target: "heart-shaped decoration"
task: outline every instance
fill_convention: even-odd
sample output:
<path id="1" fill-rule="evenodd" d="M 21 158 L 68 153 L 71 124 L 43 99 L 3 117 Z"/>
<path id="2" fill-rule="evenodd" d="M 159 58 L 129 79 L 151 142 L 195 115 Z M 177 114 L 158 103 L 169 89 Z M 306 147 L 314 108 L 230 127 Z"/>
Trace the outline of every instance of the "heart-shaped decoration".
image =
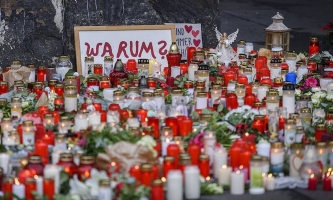
<path id="1" fill-rule="evenodd" d="M 187 33 L 190 33 L 192 29 L 192 26 L 190 25 L 191 26 L 185 25 L 185 27 L 184 27 Z"/>
<path id="2" fill-rule="evenodd" d="M 298 156 L 293 156 L 295 157 L 291 160 L 293 169 L 296 171 L 298 171 L 300 168 L 302 164 L 302 158 Z"/>
<path id="3" fill-rule="evenodd" d="M 197 37 L 198 33 L 199 35 L 199 30 L 196 31 L 192 30 L 192 35 L 195 37 Z"/>
<path id="4" fill-rule="evenodd" d="M 200 45 L 201 41 L 200 39 L 196 40 L 197 39 L 193 39 L 193 42 L 196 47 L 198 47 Z"/>

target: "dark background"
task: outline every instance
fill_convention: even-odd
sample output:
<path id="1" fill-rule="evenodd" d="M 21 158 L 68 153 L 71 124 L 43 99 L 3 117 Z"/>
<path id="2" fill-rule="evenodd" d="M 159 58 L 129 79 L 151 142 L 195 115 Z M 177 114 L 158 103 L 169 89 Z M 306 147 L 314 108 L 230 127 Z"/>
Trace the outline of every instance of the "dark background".
<path id="1" fill-rule="evenodd" d="M 1 15 L 0 26 L 0 67 L 9 66 L 12 60 L 20 60 L 22 64 L 50 65 L 51 57 L 65 54 L 71 56 L 71 60 L 75 65 L 75 60 L 73 26 L 78 25 L 133 25 L 174 23 L 202 23 L 204 47 L 215 47 L 217 43 L 213 29 L 216 25 L 221 32 L 232 33 L 239 27 L 238 38 L 254 43 L 254 48 L 257 49 L 264 46 L 265 36 L 264 28 L 268 27 L 272 22 L 272 18 L 278 11 L 285 17 L 284 24 L 292 29 L 290 38 L 291 50 L 300 51 L 307 51 L 309 36 L 318 36 L 323 43 L 326 32 L 319 29 L 333 19 L 332 0 L 326 0 L 315 1 L 305 0 L 282 1 L 270 0 L 252 0 L 248 1 L 240 0 L 179 0 L 175 1 L 171 0 L 0 0 Z"/>

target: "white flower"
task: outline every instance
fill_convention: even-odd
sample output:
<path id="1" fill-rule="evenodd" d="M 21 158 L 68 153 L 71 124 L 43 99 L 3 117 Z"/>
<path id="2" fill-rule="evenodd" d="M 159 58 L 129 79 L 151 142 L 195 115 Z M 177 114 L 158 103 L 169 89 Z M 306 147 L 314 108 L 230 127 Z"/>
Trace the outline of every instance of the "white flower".
<path id="1" fill-rule="evenodd" d="M 79 73 L 78 72 L 74 72 L 73 75 L 77 77 L 79 76 Z"/>
<path id="2" fill-rule="evenodd" d="M 295 94 L 296 96 L 300 96 L 301 94 L 301 90 L 299 89 L 295 89 Z"/>
<path id="3" fill-rule="evenodd" d="M 326 99 L 331 100 L 333 99 L 333 92 L 329 92 L 326 97 Z"/>
<path id="4" fill-rule="evenodd" d="M 316 104 L 320 103 L 320 99 L 317 97 L 313 95 L 312 94 L 311 99 L 312 103 L 315 104 Z"/>
<path id="5" fill-rule="evenodd" d="M 101 179 L 105 179 L 107 176 L 106 172 L 104 171 L 98 171 L 98 170 L 93 168 L 91 171 L 91 175 L 89 179 L 85 181 L 86 186 L 90 187 L 90 194 L 93 196 L 98 196 L 99 182 Z"/>
<path id="6" fill-rule="evenodd" d="M 23 101 L 22 104 L 22 108 L 28 107 L 29 106 L 29 102 L 27 101 Z"/>
<path id="7" fill-rule="evenodd" d="M 156 142 L 153 137 L 149 135 L 146 135 L 142 137 L 136 144 L 145 146 L 150 150 L 153 152 L 154 156 L 157 156 L 157 153 L 155 149 L 154 150 L 154 146 L 156 146 Z"/>
<path id="8" fill-rule="evenodd" d="M 85 195 L 89 193 L 89 187 L 79 180 L 78 179 L 77 175 L 74 175 L 73 179 L 70 180 L 70 193 L 73 194 Z"/>

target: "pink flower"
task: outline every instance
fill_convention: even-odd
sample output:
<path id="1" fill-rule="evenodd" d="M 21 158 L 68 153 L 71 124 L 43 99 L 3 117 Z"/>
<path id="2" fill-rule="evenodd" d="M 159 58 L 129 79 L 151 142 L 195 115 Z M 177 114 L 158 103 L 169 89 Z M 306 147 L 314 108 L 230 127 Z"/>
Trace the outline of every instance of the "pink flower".
<path id="1" fill-rule="evenodd" d="M 201 146 L 199 147 L 203 147 L 203 139 L 205 134 L 206 133 L 203 132 L 199 133 L 196 137 L 192 138 L 191 137 L 190 144 L 197 144 Z"/>
<path id="2" fill-rule="evenodd" d="M 308 77 L 305 82 L 305 86 L 308 87 L 313 87 L 317 86 L 318 82 L 316 78 L 312 77 Z"/>

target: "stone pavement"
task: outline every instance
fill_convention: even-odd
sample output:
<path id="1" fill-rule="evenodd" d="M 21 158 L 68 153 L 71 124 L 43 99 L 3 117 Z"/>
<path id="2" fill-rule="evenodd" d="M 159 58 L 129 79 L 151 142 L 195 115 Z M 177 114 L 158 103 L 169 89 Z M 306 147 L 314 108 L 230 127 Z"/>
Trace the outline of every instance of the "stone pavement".
<path id="1" fill-rule="evenodd" d="M 284 16 L 284 24 L 288 27 L 292 29 L 290 36 L 290 50 L 301 51 L 307 51 L 310 36 L 317 36 L 321 40 L 327 32 L 319 29 L 324 26 L 329 22 L 333 22 L 333 17 L 332 0 L 319 0 L 321 1 L 305 0 L 280 1 L 272 0 L 251 0 L 247 1 L 241 0 L 219 0 L 219 5 L 221 20 L 221 31 L 226 32 L 229 34 L 239 28 L 239 31 L 237 40 L 242 39 L 248 42 L 253 42 L 255 50 L 265 46 L 265 33 L 264 29 L 272 23 L 272 18 L 278 11 Z"/>

